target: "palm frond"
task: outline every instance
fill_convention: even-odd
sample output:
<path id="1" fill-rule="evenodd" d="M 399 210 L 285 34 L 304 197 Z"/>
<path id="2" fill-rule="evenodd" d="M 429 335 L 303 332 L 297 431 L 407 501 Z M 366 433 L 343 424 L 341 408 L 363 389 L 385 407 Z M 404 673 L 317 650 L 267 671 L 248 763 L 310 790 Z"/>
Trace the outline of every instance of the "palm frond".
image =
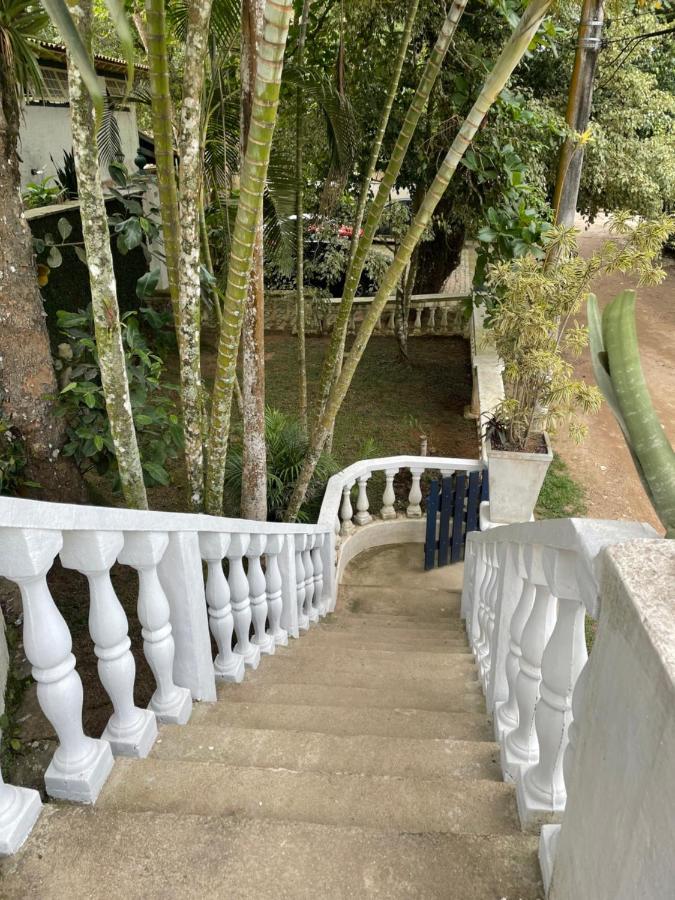
<path id="1" fill-rule="evenodd" d="M 97 134 L 97 139 L 100 161 L 106 167 L 115 160 L 123 157 L 121 137 L 116 114 L 116 106 L 107 93 L 104 99 L 104 105 Z"/>
<path id="2" fill-rule="evenodd" d="M 43 87 L 42 76 L 36 58 L 34 41 L 42 33 L 49 23 L 49 18 L 43 10 L 24 0 L 0 0 L 0 54 L 8 71 L 12 72 L 18 94 L 30 90 L 41 96 Z"/>

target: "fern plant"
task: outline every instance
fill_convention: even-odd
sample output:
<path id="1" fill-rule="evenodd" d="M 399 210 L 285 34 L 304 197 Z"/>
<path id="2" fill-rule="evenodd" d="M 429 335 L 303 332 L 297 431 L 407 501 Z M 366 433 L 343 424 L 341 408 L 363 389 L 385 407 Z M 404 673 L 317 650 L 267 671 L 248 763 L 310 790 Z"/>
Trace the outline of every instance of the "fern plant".
<path id="1" fill-rule="evenodd" d="M 267 453 L 267 489 L 268 521 L 281 521 L 304 461 L 307 450 L 308 442 L 299 422 L 291 418 L 279 410 L 267 407 L 265 414 L 265 434 Z M 298 520 L 306 522 L 316 518 L 327 480 L 340 468 L 337 462 L 329 453 L 323 453 L 317 466 Z M 226 489 L 234 504 L 241 495 L 242 477 L 242 449 L 240 437 L 236 437 L 228 452 L 225 476 Z"/>
<path id="2" fill-rule="evenodd" d="M 495 413 L 508 434 L 504 449 L 526 451 L 532 436 L 543 431 L 554 433 L 563 422 L 567 423 L 571 437 L 579 442 L 586 436 L 587 428 L 578 415 L 597 412 L 603 397 L 597 388 L 576 377 L 570 360 L 580 354 L 588 342 L 588 329 L 575 319 L 588 296 L 595 276 L 615 272 L 635 275 L 640 284 L 656 284 L 663 280 L 665 273 L 658 263 L 661 248 L 673 226 L 673 218 L 665 215 L 652 220 L 634 220 L 627 213 L 615 215 L 609 226 L 613 236 L 586 259 L 579 255 L 575 229 L 568 227 L 551 228 L 544 237 L 545 256 L 543 260 L 531 254 L 489 267 L 487 282 L 495 300 L 488 321 L 495 339 L 497 352 L 503 361 L 506 398 Z"/>

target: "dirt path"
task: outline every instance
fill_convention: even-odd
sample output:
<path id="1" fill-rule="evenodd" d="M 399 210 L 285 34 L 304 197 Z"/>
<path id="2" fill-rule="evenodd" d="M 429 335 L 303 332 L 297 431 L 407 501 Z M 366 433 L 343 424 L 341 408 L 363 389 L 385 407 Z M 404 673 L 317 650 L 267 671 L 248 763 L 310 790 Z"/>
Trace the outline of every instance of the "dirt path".
<path id="1" fill-rule="evenodd" d="M 660 525 L 643 490 L 620 431 L 606 403 L 599 414 L 588 418 L 589 436 L 584 444 L 576 447 L 563 430 L 554 438 L 555 447 L 569 466 L 573 475 L 587 490 L 589 515 L 596 518 L 630 519 L 648 522 L 662 532 Z M 664 263 L 668 276 L 661 285 L 654 287 L 639 287 L 638 292 L 638 326 L 642 363 L 655 406 L 671 442 L 675 440 L 675 259 L 666 256 Z M 599 279 L 594 283 L 594 289 L 603 305 L 624 288 L 638 288 L 634 279 L 617 274 Z M 581 233 L 580 245 L 583 255 L 590 254 L 609 235 L 604 221 L 599 221 Z M 585 352 L 575 366 L 577 374 L 589 382 L 594 383 L 589 353 Z"/>

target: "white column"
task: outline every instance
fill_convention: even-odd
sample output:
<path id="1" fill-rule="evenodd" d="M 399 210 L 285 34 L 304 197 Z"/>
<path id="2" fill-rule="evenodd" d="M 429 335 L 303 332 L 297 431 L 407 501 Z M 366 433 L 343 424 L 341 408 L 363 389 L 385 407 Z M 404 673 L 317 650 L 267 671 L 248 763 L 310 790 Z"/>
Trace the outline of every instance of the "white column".
<path id="1" fill-rule="evenodd" d="M 19 585 L 23 607 L 23 634 L 24 650 L 37 684 L 37 696 L 41 709 L 54 728 L 59 744 L 45 774 L 46 791 L 53 797 L 87 803 L 95 801 L 113 766 L 113 757 L 109 742 L 85 736 L 82 725 L 83 690 L 81 681 L 76 671 L 70 632 L 49 591 L 46 576 L 62 544 L 61 532 L 50 530 L 2 528 L 0 544 L 0 575 Z M 24 796 L 28 807 L 35 803 Z"/>
<path id="2" fill-rule="evenodd" d="M 361 526 L 370 522 L 372 517 L 369 513 L 369 502 L 367 492 L 367 484 L 371 474 L 361 475 L 357 480 L 358 486 L 358 494 L 356 507 L 357 511 L 354 519 L 357 525 Z"/>
<path id="3" fill-rule="evenodd" d="M 537 762 L 539 751 L 536 732 L 534 728 L 534 717 L 539 695 L 542 655 L 552 629 L 556 602 L 548 586 L 541 564 L 541 547 L 526 546 L 524 552 L 525 567 L 528 580 L 535 584 L 535 595 L 532 610 L 522 634 L 518 676 L 516 682 L 516 696 L 518 708 L 518 726 L 507 735 L 501 749 L 501 759 L 505 780 L 515 781 Z"/>
<path id="4" fill-rule="evenodd" d="M 441 314 L 440 327 L 439 329 L 440 333 L 446 333 L 448 329 L 448 307 L 445 303 L 441 307 Z"/>
<path id="5" fill-rule="evenodd" d="M 242 657 L 246 665 L 256 669 L 260 662 L 260 648 L 251 643 L 249 635 L 252 618 L 250 603 L 248 579 L 244 570 L 243 559 L 249 544 L 249 536 L 245 534 L 232 534 L 227 554 L 229 565 L 229 574 L 228 581 L 230 590 L 234 624 L 237 640 L 234 652 Z"/>
<path id="6" fill-rule="evenodd" d="M 576 579 L 576 555 L 572 552 L 544 550 L 544 567 L 551 586 L 558 598 L 558 613 L 554 628 L 542 656 L 540 696 L 535 715 L 535 726 L 539 750 L 539 759 L 537 765 L 526 771 L 518 787 L 517 796 L 521 820 L 526 827 L 559 821 L 565 808 L 566 796 L 563 763 L 572 715 L 572 693 L 580 673 L 588 658 L 585 637 L 585 607 L 581 600 Z"/>
<path id="7" fill-rule="evenodd" d="M 518 573 L 522 585 L 519 600 L 510 624 L 509 637 L 509 649 L 506 660 L 506 677 L 509 691 L 507 700 L 496 705 L 494 720 L 495 734 L 498 741 L 503 742 L 506 734 L 518 726 L 518 708 L 516 692 L 517 678 L 520 666 L 522 633 L 531 613 L 535 596 L 535 585 L 528 581 L 524 565 L 521 546 L 518 556 Z"/>
<path id="8" fill-rule="evenodd" d="M 415 319 L 412 331 L 413 334 L 420 334 L 422 329 L 422 307 L 418 305 L 415 309 Z"/>
<path id="9" fill-rule="evenodd" d="M 428 330 L 432 334 L 435 330 L 435 322 L 436 306 L 432 305 L 429 309 Z"/>
<path id="10" fill-rule="evenodd" d="M 90 598 L 89 619 L 89 631 L 93 640 L 99 678 L 111 701 L 114 710 L 102 735 L 110 744 L 114 754 L 142 758 L 147 756 L 157 736 L 156 718 L 152 710 L 138 708 L 134 702 L 134 689 L 136 668 L 128 632 L 128 620 L 110 579 L 110 570 L 123 546 L 124 538 L 121 532 L 72 531 L 63 533 L 63 546 L 60 553 L 61 562 L 65 568 L 73 569 L 85 575 L 88 581 Z"/>
<path id="11" fill-rule="evenodd" d="M 243 680 L 245 668 L 243 657 L 233 652 L 232 641 L 234 622 L 230 598 L 230 589 L 223 568 L 222 561 L 225 557 L 230 543 L 230 534 L 206 532 L 199 534 L 200 552 L 207 565 L 206 597 L 210 630 L 216 643 L 218 650 L 214 664 L 215 679 L 225 682 L 239 683 Z"/>
<path id="12" fill-rule="evenodd" d="M 36 790 L 5 784 L 0 773 L 0 857 L 10 856 L 18 850 L 25 841 L 38 818 L 42 809 L 42 805 L 39 794 Z"/>
<path id="13" fill-rule="evenodd" d="M 265 576 L 268 610 L 269 629 L 268 634 L 276 645 L 286 646 L 288 642 L 288 632 L 280 626 L 283 606 L 282 595 L 282 578 L 279 566 L 279 555 L 282 549 L 284 539 L 282 535 L 271 535 L 266 538 L 265 557 L 266 563 Z"/>
<path id="14" fill-rule="evenodd" d="M 323 565 L 323 601 L 325 609 L 325 614 L 331 613 L 335 608 L 337 596 L 337 588 L 335 582 L 336 578 L 337 556 L 337 547 L 338 539 L 334 533 L 326 532 L 323 536 L 323 542 L 321 546 L 321 554 Z"/>
<path id="15" fill-rule="evenodd" d="M 484 541 L 476 541 L 473 545 L 474 551 L 474 569 L 471 588 L 471 604 L 467 612 L 466 627 L 470 646 L 475 656 L 480 638 L 481 622 L 480 618 L 483 598 L 483 583 L 485 578 L 489 577 L 489 572 L 486 563 L 486 549 Z"/>
<path id="16" fill-rule="evenodd" d="M 251 534 L 246 554 L 248 561 L 248 578 L 251 608 L 251 613 L 254 630 L 253 644 L 259 648 L 261 653 L 268 655 L 274 654 L 276 645 L 273 637 L 266 632 L 266 627 L 268 611 L 265 575 L 262 570 L 261 561 L 261 556 L 265 549 L 266 541 L 266 536 L 261 534 Z"/>
<path id="17" fill-rule="evenodd" d="M 474 644 L 474 653 L 480 673 L 482 660 L 488 651 L 488 625 L 490 601 L 496 578 L 496 572 L 494 564 L 494 544 L 483 543 L 484 575 L 479 590 L 479 603 L 477 620 L 478 634 Z"/>
<path id="18" fill-rule="evenodd" d="M 341 527 L 341 535 L 346 536 L 352 533 L 354 528 L 352 520 L 353 512 L 350 493 L 353 482 L 344 485 L 342 495 L 342 501 L 340 509 Z"/>
<path id="19" fill-rule="evenodd" d="M 309 629 L 309 620 L 304 611 L 304 606 L 306 595 L 306 587 L 304 561 L 304 552 L 307 539 L 307 535 L 295 534 L 295 564 L 296 572 L 298 629 L 305 631 Z"/>
<path id="20" fill-rule="evenodd" d="M 489 583 L 486 600 L 485 631 L 485 639 L 479 661 L 479 675 L 487 697 L 489 690 L 489 680 L 492 662 L 495 651 L 493 640 L 500 575 L 500 558 L 498 545 L 494 543 L 489 546 L 490 562 L 492 570 L 492 576 Z"/>
<path id="21" fill-rule="evenodd" d="M 395 502 L 394 479 L 399 469 L 387 469 L 385 472 L 385 487 L 382 500 L 382 506 L 380 514 L 383 519 L 387 520 L 396 518 Z"/>
<path id="22" fill-rule="evenodd" d="M 184 725 L 190 718 L 192 707 L 191 693 L 188 689 L 175 684 L 173 674 L 175 648 L 170 619 L 170 606 L 159 579 L 157 567 L 168 545 L 168 534 L 158 532 L 125 532 L 123 549 L 118 555 L 119 562 L 137 570 L 139 578 L 138 617 L 141 624 L 144 643 L 144 653 L 155 678 L 157 686 L 149 705 L 160 722 Z"/>
<path id="23" fill-rule="evenodd" d="M 421 475 L 424 473 L 424 467 L 418 468 L 411 468 L 412 483 L 408 499 L 408 505 L 406 511 L 407 518 L 420 518 L 422 514 L 421 505 L 422 496 L 420 484 Z"/>
<path id="24" fill-rule="evenodd" d="M 311 556 L 314 574 L 314 592 L 313 605 L 317 612 L 317 618 L 325 616 L 327 612 L 328 603 L 323 591 L 324 587 L 323 570 L 323 548 L 325 537 L 322 533 L 314 536 L 314 540 L 311 552 Z"/>
<path id="25" fill-rule="evenodd" d="M 313 558 L 311 553 L 315 540 L 315 535 L 308 535 L 303 556 L 303 565 L 305 572 L 305 596 L 304 611 L 310 624 L 315 623 L 319 618 L 318 611 L 313 603 L 315 590 Z"/>
<path id="26" fill-rule="evenodd" d="M 298 638 L 299 634 L 297 619 L 297 579 L 295 567 L 295 535 L 287 534 L 283 536 L 281 551 L 278 558 L 281 581 L 282 601 L 281 626 L 287 633 L 289 637 Z"/>

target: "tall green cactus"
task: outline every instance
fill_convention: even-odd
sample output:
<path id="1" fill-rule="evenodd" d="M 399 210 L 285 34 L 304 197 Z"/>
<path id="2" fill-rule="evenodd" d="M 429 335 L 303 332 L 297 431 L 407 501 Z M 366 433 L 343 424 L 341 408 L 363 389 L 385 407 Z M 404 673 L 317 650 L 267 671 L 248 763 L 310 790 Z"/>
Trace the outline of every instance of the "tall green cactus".
<path id="1" fill-rule="evenodd" d="M 625 290 L 613 299 L 601 313 L 595 295 L 591 294 L 588 299 L 588 318 L 592 363 L 596 380 L 618 422 L 645 490 L 656 513 L 666 530 L 666 537 L 675 538 L 675 455 L 653 406 L 641 366 L 635 318 L 635 291 Z"/>

